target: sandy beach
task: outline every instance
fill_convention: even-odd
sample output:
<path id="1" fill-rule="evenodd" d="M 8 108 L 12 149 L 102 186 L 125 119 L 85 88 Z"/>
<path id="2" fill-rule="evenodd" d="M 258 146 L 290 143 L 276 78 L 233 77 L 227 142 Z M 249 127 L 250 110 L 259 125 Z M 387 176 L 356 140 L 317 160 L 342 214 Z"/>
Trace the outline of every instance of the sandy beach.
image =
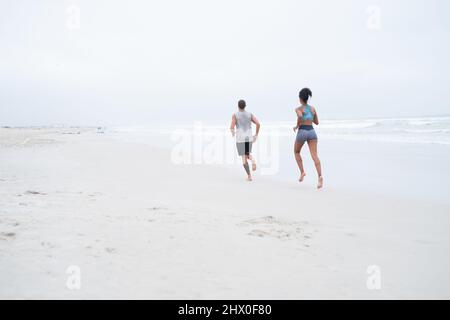
<path id="1" fill-rule="evenodd" d="M 98 134 L 96 129 L 61 129 L 1 129 L 0 174 L 0 297 L 8 299 L 86 299 L 125 299 L 339 299 L 450 298 L 448 271 L 450 267 L 448 229 L 450 225 L 450 205 L 375 196 L 362 192 L 350 192 L 332 188 L 319 192 L 309 185 L 281 181 L 262 176 L 252 183 L 244 182 L 241 171 L 207 166 L 177 166 L 171 163 L 170 151 L 137 143 L 121 142 L 106 134 Z M 74 265 L 80 272 L 80 287 L 73 289 L 67 283 Z M 379 270 L 381 287 L 371 290 L 367 283 L 372 271 Z"/>

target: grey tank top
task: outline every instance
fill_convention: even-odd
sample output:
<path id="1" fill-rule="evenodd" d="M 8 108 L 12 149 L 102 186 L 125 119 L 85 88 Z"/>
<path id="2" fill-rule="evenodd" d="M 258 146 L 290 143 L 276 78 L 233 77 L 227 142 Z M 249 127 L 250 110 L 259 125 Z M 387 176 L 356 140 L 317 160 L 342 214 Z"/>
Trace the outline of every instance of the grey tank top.
<path id="1" fill-rule="evenodd" d="M 236 136 L 236 142 L 247 142 L 252 141 L 252 130 L 251 123 L 252 115 L 250 112 L 244 111 L 239 111 L 235 113 L 236 119 L 236 125 L 237 129 Z"/>

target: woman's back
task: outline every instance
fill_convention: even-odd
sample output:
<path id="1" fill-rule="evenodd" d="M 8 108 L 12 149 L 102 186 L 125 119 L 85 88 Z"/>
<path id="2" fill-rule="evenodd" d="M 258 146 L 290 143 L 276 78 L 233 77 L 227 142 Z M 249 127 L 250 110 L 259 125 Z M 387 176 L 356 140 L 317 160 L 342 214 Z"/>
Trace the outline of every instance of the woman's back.
<path id="1" fill-rule="evenodd" d="M 301 118 L 302 124 L 308 125 L 312 125 L 314 121 L 315 113 L 315 112 L 314 108 L 308 105 L 304 105 L 304 106 L 297 108 L 297 113 L 300 118 Z"/>

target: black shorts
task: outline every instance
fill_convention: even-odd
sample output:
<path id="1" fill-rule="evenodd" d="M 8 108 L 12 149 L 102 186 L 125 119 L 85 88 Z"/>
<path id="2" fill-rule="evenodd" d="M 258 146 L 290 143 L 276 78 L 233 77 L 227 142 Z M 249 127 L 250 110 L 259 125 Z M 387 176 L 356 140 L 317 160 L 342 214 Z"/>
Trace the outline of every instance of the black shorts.
<path id="1" fill-rule="evenodd" d="M 239 156 L 250 155 L 250 154 L 252 151 L 252 142 L 244 142 L 240 143 L 236 143 L 237 148 Z"/>

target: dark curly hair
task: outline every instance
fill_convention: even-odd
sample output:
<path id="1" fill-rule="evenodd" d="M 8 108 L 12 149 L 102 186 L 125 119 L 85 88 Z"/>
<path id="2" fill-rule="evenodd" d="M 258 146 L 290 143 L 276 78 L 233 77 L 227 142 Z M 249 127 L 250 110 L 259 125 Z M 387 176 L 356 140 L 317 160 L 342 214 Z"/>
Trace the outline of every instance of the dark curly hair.
<path id="1" fill-rule="evenodd" d="M 299 98 L 306 103 L 307 103 L 310 97 L 312 97 L 312 91 L 308 88 L 303 88 L 299 93 Z"/>

